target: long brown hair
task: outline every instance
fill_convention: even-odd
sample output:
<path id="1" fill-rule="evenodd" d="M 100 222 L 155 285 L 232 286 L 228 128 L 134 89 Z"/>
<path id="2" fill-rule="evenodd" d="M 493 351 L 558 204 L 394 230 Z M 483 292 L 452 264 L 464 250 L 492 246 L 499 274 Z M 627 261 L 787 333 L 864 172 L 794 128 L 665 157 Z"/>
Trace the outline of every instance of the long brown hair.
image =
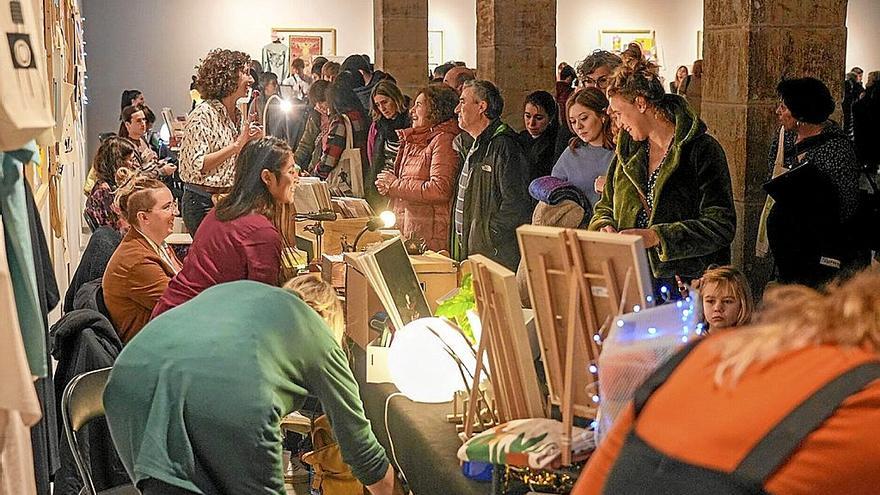
<path id="1" fill-rule="evenodd" d="M 97 180 L 107 182 L 114 190 L 117 184 L 117 171 L 124 166 L 126 160 L 133 155 L 140 161 L 140 157 L 131 141 L 126 138 L 117 136 L 111 136 L 100 144 L 92 163 L 92 167 L 95 171 Z"/>
<path id="2" fill-rule="evenodd" d="M 584 88 L 576 91 L 570 96 L 566 102 L 565 115 L 570 117 L 570 109 L 575 104 L 580 104 L 595 112 L 603 122 L 603 147 L 607 149 L 614 149 L 612 126 L 612 119 L 607 115 L 607 111 L 609 103 L 607 98 L 603 92 L 597 88 Z M 574 136 L 569 140 L 569 148 L 574 152 L 582 143 L 568 118 L 567 125 Z"/>
<path id="3" fill-rule="evenodd" d="M 716 344 L 720 353 L 720 362 L 715 371 L 715 382 L 720 385 L 726 382 L 734 384 L 750 365 L 765 363 L 780 354 L 814 345 L 827 344 L 848 347 L 868 346 L 875 351 L 880 350 L 880 270 L 866 270 L 845 282 L 829 287 L 826 295 L 808 287 L 797 285 L 780 286 L 770 289 L 765 295 L 762 308 L 756 316 L 754 326 L 740 329 L 718 340 Z"/>
<path id="4" fill-rule="evenodd" d="M 223 222 L 233 220 L 242 216 L 257 211 L 271 218 L 275 207 L 273 198 L 261 176 L 262 169 L 269 170 L 276 178 L 280 178 L 282 168 L 292 154 L 292 150 L 285 141 L 274 137 L 266 137 L 248 143 L 236 159 L 234 181 L 230 193 L 216 207 L 216 218 Z"/>

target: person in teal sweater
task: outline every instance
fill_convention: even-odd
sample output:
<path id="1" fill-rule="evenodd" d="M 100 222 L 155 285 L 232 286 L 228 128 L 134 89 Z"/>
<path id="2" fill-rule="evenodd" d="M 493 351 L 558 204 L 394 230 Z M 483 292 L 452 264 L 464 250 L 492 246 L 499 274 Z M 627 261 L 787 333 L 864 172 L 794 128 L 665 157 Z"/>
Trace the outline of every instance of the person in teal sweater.
<path id="1" fill-rule="evenodd" d="M 394 473 L 366 418 L 355 381 L 339 343 L 342 328 L 340 303 L 315 281 L 311 290 L 296 289 L 303 281 L 295 278 L 283 289 L 251 281 L 236 281 L 211 287 L 187 303 L 167 311 L 147 324 L 121 352 L 111 373 L 104 395 L 106 415 L 114 442 L 128 474 L 144 494 L 285 494 L 282 468 L 281 419 L 302 406 L 307 395 L 317 396 L 330 420 L 345 462 L 373 495 L 394 493 Z M 309 306 L 293 292 L 303 295 Z"/>

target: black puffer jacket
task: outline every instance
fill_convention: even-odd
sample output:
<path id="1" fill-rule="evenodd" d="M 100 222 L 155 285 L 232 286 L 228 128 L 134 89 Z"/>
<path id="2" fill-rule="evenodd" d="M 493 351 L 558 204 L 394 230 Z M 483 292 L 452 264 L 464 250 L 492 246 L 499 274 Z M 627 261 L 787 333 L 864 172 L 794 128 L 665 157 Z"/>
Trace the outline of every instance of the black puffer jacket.
<path id="1" fill-rule="evenodd" d="M 520 255 L 515 229 L 529 222 L 536 202 L 528 195 L 528 159 L 519 143 L 517 134 L 499 119 L 495 119 L 477 138 L 470 151 L 469 158 L 465 147 L 460 144 L 455 149 L 462 149 L 469 164 L 468 184 L 464 200 L 464 225 L 461 239 L 457 238 L 454 226 L 455 211 L 453 207 L 452 249 L 455 259 L 462 260 L 473 254 L 483 254 L 513 270 L 518 266 Z"/>
<path id="2" fill-rule="evenodd" d="M 51 328 L 52 356 L 59 362 L 55 374 L 55 391 L 59 419 L 61 415 L 61 398 L 64 388 L 78 374 L 112 366 L 122 348 L 122 344 L 111 324 L 106 317 L 91 309 L 77 309 L 65 315 Z M 89 423 L 78 435 L 84 451 L 88 452 L 87 461 L 90 465 L 92 477 L 97 490 L 104 490 L 130 482 L 113 444 L 106 422 L 103 418 Z M 63 424 L 59 420 L 61 465 L 55 476 L 55 495 L 76 495 L 82 486 L 63 428 Z"/>

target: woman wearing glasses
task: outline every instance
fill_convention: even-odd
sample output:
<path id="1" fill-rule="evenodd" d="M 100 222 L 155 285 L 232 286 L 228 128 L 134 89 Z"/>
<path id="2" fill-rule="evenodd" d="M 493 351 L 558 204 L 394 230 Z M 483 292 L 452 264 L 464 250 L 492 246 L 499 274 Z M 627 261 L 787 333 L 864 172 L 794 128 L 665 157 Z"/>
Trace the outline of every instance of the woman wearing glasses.
<path id="1" fill-rule="evenodd" d="M 126 344 L 146 324 L 156 303 L 164 292 L 170 279 L 181 270 L 181 264 L 164 241 L 172 231 L 177 208 L 170 190 L 159 180 L 141 176 L 133 176 L 124 180 L 116 193 L 116 203 L 121 214 L 131 227 L 111 257 L 104 274 L 102 283 L 104 300 L 114 326 L 122 341 Z"/>

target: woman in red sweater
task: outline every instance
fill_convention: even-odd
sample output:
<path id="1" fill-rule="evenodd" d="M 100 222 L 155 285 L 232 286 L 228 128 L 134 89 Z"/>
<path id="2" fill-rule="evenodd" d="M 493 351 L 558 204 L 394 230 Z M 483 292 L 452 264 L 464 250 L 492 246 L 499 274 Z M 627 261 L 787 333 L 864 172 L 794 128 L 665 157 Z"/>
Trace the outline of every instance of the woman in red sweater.
<path id="1" fill-rule="evenodd" d="M 266 137 L 247 144 L 236 160 L 234 182 L 230 194 L 219 202 L 207 215 L 201 224 L 181 270 L 171 281 L 152 313 L 153 318 L 165 311 L 188 301 L 210 286 L 237 280 L 252 280 L 279 286 L 282 243 L 281 235 L 272 221 L 275 208 L 293 202 L 294 191 L 299 179 L 294 163 L 292 151 L 284 141 L 273 137 Z"/>
<path id="2" fill-rule="evenodd" d="M 390 198 L 390 206 L 397 218 L 397 224 L 404 236 L 414 235 L 424 239 L 429 249 L 436 251 L 449 249 L 449 229 L 451 214 L 451 204 L 455 189 L 454 185 L 460 165 L 458 155 L 451 144 L 460 131 L 454 110 L 458 102 L 458 95 L 449 87 L 442 85 L 433 85 L 422 90 L 415 100 L 411 113 L 413 127 L 397 131 L 399 137 L 400 147 L 393 171 L 382 171 L 375 182 L 379 193 Z"/>
<path id="3" fill-rule="evenodd" d="M 825 295 L 803 286 L 782 286 L 768 292 L 755 326 L 720 330 L 668 360 L 635 394 L 634 404 L 616 422 L 580 476 L 572 494 L 773 494 L 782 495 L 832 494 L 860 495 L 876 494 L 880 485 L 880 427 L 880 271 L 862 273 Z"/>

